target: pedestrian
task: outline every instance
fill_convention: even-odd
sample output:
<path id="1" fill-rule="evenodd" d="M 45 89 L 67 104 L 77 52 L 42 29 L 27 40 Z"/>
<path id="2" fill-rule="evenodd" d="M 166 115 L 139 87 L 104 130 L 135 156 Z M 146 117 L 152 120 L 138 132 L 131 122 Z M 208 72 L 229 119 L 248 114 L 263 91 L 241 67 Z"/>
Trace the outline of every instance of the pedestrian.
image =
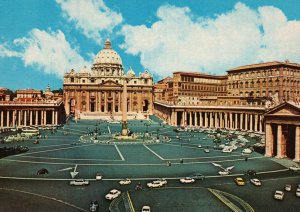
<path id="1" fill-rule="evenodd" d="M 180 163 L 183 164 L 183 159 L 180 159 Z"/>
<path id="2" fill-rule="evenodd" d="M 246 155 L 245 159 L 246 163 L 248 161 L 248 157 Z"/>

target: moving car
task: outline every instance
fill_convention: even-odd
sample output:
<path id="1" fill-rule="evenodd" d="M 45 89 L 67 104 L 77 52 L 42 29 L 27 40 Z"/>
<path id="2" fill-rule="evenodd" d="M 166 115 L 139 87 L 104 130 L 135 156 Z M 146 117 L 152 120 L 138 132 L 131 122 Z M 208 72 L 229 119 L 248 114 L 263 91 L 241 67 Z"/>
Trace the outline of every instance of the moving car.
<path id="1" fill-rule="evenodd" d="M 87 180 L 81 179 L 78 179 L 70 181 L 70 185 L 74 186 L 78 186 L 89 185 L 89 181 Z"/>
<path id="2" fill-rule="evenodd" d="M 163 178 L 159 179 L 158 179 L 152 182 L 154 183 L 158 182 L 162 184 L 162 185 L 166 185 L 167 184 L 167 180 Z"/>
<path id="3" fill-rule="evenodd" d="M 102 180 L 103 177 L 102 177 L 101 173 L 96 173 L 96 180 Z"/>
<path id="4" fill-rule="evenodd" d="M 200 144 L 199 143 L 198 148 L 202 148 L 202 145 Z"/>
<path id="5" fill-rule="evenodd" d="M 256 175 L 256 171 L 254 170 L 247 170 L 246 174 L 250 176 L 255 176 Z"/>
<path id="6" fill-rule="evenodd" d="M 288 168 L 291 170 L 296 171 L 300 171 L 300 167 L 296 165 L 294 165 Z"/>
<path id="7" fill-rule="evenodd" d="M 296 197 L 300 197 L 300 188 L 297 188 L 296 191 L 295 195 L 296 193 Z"/>
<path id="8" fill-rule="evenodd" d="M 203 174 L 199 173 L 195 173 L 190 176 L 190 178 L 197 180 L 204 180 L 205 178 L 205 176 Z"/>
<path id="9" fill-rule="evenodd" d="M 284 196 L 284 192 L 282 191 L 276 190 L 274 194 L 274 198 L 278 200 L 283 200 Z"/>
<path id="10" fill-rule="evenodd" d="M 120 181 L 119 182 L 120 185 L 127 185 L 131 184 L 131 180 L 127 178 L 125 179 L 124 179 Z"/>
<path id="11" fill-rule="evenodd" d="M 292 186 L 290 184 L 286 184 L 288 185 L 285 185 L 285 191 L 291 191 L 292 190 Z"/>
<path id="12" fill-rule="evenodd" d="M 43 168 L 37 171 L 37 175 L 48 174 L 49 174 L 49 171 L 47 169 Z"/>
<path id="13" fill-rule="evenodd" d="M 261 186 L 261 181 L 260 180 L 256 178 L 252 178 L 251 180 L 250 178 L 250 182 L 254 185 L 257 186 Z"/>
<path id="14" fill-rule="evenodd" d="M 204 149 L 205 154 L 206 153 L 209 153 L 211 151 L 208 149 Z"/>
<path id="15" fill-rule="evenodd" d="M 99 205 L 98 201 L 91 201 L 89 206 L 89 210 L 92 212 L 94 212 L 98 211 L 99 207 Z"/>
<path id="16" fill-rule="evenodd" d="M 152 188 L 158 188 L 163 186 L 163 183 L 159 181 L 152 181 L 154 182 L 147 183 L 147 187 Z"/>
<path id="17" fill-rule="evenodd" d="M 234 179 L 234 182 L 239 186 L 244 186 L 245 184 L 245 182 L 243 178 L 239 177 L 238 177 Z"/>
<path id="18" fill-rule="evenodd" d="M 185 178 L 180 179 L 180 182 L 186 184 L 194 183 L 195 181 L 196 180 L 189 177 L 185 177 Z"/>
<path id="19" fill-rule="evenodd" d="M 150 212 L 151 210 L 150 206 L 143 206 L 142 208 L 142 212 Z"/>
<path id="20" fill-rule="evenodd" d="M 121 193 L 122 192 L 117 190 L 117 189 L 113 189 L 104 197 L 108 200 L 112 200 L 118 197 Z"/>

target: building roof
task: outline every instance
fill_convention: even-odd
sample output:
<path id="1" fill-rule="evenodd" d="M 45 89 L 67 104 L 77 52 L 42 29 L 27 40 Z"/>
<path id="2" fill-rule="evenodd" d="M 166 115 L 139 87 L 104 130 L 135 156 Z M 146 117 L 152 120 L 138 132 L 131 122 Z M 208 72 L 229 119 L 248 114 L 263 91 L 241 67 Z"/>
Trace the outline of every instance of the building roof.
<path id="1" fill-rule="evenodd" d="M 263 68 L 273 66 L 282 66 L 282 65 L 294 67 L 300 68 L 300 64 L 294 63 L 292 63 L 288 61 L 284 62 L 274 61 L 273 62 L 269 62 L 254 64 L 247 65 L 241 66 L 228 70 L 227 72 L 237 71 L 242 70 L 254 69 L 259 68 Z"/>
<path id="2" fill-rule="evenodd" d="M 18 89 L 20 90 L 16 90 L 17 95 L 19 93 L 28 93 L 26 94 L 30 93 L 28 94 L 34 93 L 39 94 L 42 92 L 38 90 L 28 89 Z"/>
<path id="3" fill-rule="evenodd" d="M 178 74 L 188 76 L 201 77 L 205 78 L 218 79 L 226 79 L 229 77 L 226 75 L 218 75 L 220 76 L 205 74 L 206 73 L 192 72 L 182 72 L 178 71 L 180 72 L 173 72 L 173 74 Z"/>

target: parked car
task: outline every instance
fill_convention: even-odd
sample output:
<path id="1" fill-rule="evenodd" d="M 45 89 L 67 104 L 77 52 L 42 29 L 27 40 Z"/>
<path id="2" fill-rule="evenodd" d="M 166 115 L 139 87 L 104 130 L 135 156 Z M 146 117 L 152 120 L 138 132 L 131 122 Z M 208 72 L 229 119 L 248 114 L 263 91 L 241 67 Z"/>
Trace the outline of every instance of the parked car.
<path id="1" fill-rule="evenodd" d="M 37 171 L 37 175 L 48 174 L 49 174 L 49 171 L 45 168 L 43 168 Z"/>
<path id="2" fill-rule="evenodd" d="M 142 208 L 142 212 L 151 212 L 151 210 L 150 206 L 143 206 Z"/>
<path id="3" fill-rule="evenodd" d="M 257 186 L 261 186 L 262 185 L 260 180 L 256 178 L 252 178 L 251 180 L 250 178 L 250 181 L 253 185 Z"/>
<path id="4" fill-rule="evenodd" d="M 218 174 L 222 176 L 227 175 L 231 174 L 230 173 L 229 171 L 225 170 L 221 171 L 219 171 Z"/>
<path id="5" fill-rule="evenodd" d="M 244 149 L 243 149 L 242 153 L 247 154 L 251 154 L 252 152 L 252 150 L 248 148 Z"/>
<path id="6" fill-rule="evenodd" d="M 296 197 L 300 197 L 300 188 L 297 188 L 296 191 L 295 195 L 296 193 Z"/>
<path id="7" fill-rule="evenodd" d="M 180 182 L 186 184 L 194 183 L 195 181 L 196 180 L 189 177 L 185 177 L 185 178 L 180 179 Z"/>
<path id="8" fill-rule="evenodd" d="M 282 191 L 276 190 L 274 194 L 274 198 L 278 200 L 283 200 L 284 196 L 284 192 Z"/>
<path id="9" fill-rule="evenodd" d="M 99 173 L 96 173 L 96 180 L 102 180 L 103 177 L 101 173 L 97 172 Z"/>
<path id="10" fill-rule="evenodd" d="M 89 210 L 92 212 L 94 212 L 98 211 L 99 207 L 99 205 L 98 201 L 91 201 L 89 206 Z"/>
<path id="11" fill-rule="evenodd" d="M 120 181 L 119 182 L 120 185 L 127 185 L 131 184 L 131 180 L 127 178 L 125 179 L 124 179 Z"/>
<path id="12" fill-rule="evenodd" d="M 117 190 L 117 189 L 113 189 L 104 197 L 108 200 L 112 200 L 118 197 L 121 193 L 122 192 Z"/>
<path id="13" fill-rule="evenodd" d="M 205 178 L 205 176 L 203 174 L 199 173 L 195 173 L 190 176 L 189 177 L 196 180 L 204 180 Z"/>
<path id="14" fill-rule="evenodd" d="M 288 168 L 291 170 L 296 171 L 300 171 L 300 167 L 296 165 L 294 165 Z"/>
<path id="15" fill-rule="evenodd" d="M 89 185 L 89 181 L 87 180 L 81 179 L 78 179 L 70 181 L 70 185 L 74 186 L 78 186 Z"/>
<path id="16" fill-rule="evenodd" d="M 207 149 L 204 149 L 205 154 L 206 153 L 209 153 L 210 151 L 210 150 L 206 148 Z"/>
<path id="17" fill-rule="evenodd" d="M 239 177 L 238 177 L 234 179 L 234 182 L 239 186 L 244 186 L 245 184 L 245 182 L 243 178 Z"/>
<path id="18" fill-rule="evenodd" d="M 285 185 L 285 191 L 291 191 L 292 190 L 292 186 L 290 184 L 286 184 L 288 185 Z"/>

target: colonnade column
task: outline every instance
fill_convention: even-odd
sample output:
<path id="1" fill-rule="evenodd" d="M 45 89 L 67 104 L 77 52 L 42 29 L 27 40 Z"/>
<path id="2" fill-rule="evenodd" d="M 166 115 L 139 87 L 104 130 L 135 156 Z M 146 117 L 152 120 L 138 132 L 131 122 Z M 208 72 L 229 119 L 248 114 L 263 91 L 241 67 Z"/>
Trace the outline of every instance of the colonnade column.
<path id="1" fill-rule="evenodd" d="M 214 127 L 217 128 L 218 128 L 218 113 L 216 112 L 214 112 Z"/>
<path id="2" fill-rule="evenodd" d="M 33 118 L 33 111 L 31 110 L 29 111 L 30 119 L 30 125 L 33 125 L 33 120 L 32 122 Z"/>
<path id="3" fill-rule="evenodd" d="M 250 131 L 253 131 L 253 114 L 250 114 Z"/>
<path id="4" fill-rule="evenodd" d="M 210 123 L 209 127 L 212 128 L 213 128 L 213 115 L 212 117 L 213 113 L 211 112 L 209 112 L 210 122 Z"/>
<path id="5" fill-rule="evenodd" d="M 12 121 L 12 126 L 15 127 L 16 119 L 16 110 L 13 110 Z"/>
<path id="6" fill-rule="evenodd" d="M 23 126 L 27 126 L 27 112 L 25 109 L 23 116 L 24 114 L 23 125 Z"/>
<path id="7" fill-rule="evenodd" d="M 189 125 L 191 128 L 192 124 L 192 112 L 189 112 Z"/>
<path id="8" fill-rule="evenodd" d="M 207 112 L 204 112 L 204 118 L 205 126 L 207 129 L 208 125 L 208 121 Z"/>
<path id="9" fill-rule="evenodd" d="M 229 117 L 230 120 L 229 127 L 231 130 L 233 127 L 233 123 L 232 119 L 233 121 L 232 113 L 230 113 L 229 115 L 230 119 Z"/>
<path id="10" fill-rule="evenodd" d="M 259 131 L 262 132 L 263 132 L 263 126 L 262 121 L 263 123 L 262 115 L 259 115 Z"/>
<path id="11" fill-rule="evenodd" d="M 223 128 L 224 128 L 223 121 L 223 112 L 219 113 L 220 117 L 219 115 L 220 119 L 220 127 Z"/>
<path id="12" fill-rule="evenodd" d="M 6 123 L 7 121 L 6 126 L 9 127 L 9 110 L 7 110 L 7 118 Z"/>
<path id="13" fill-rule="evenodd" d="M 243 120 L 243 118 L 244 114 L 242 113 L 240 113 L 240 129 L 244 129 Z"/>
<path id="14" fill-rule="evenodd" d="M 198 124 L 198 118 L 197 113 L 199 112 L 194 112 L 194 118 L 195 122 L 194 126 L 196 126 L 197 128 Z"/>
<path id="15" fill-rule="evenodd" d="M 248 114 L 245 114 L 245 130 L 248 130 Z"/>
<path id="16" fill-rule="evenodd" d="M 228 113 L 225 113 L 225 123 L 224 128 L 228 128 Z"/>
<path id="17" fill-rule="evenodd" d="M 4 126 L 3 119 L 3 115 L 4 113 L 5 112 L 1 111 L 1 120 L 0 127 L 3 128 Z"/>
<path id="18" fill-rule="evenodd" d="M 271 124 L 267 123 L 266 124 L 266 143 L 265 156 L 268 157 L 272 157 L 273 155 L 273 151 L 274 137 L 272 133 L 272 131 Z"/>
<path id="19" fill-rule="evenodd" d="M 277 154 L 276 158 L 282 158 L 286 157 L 286 141 L 284 135 L 282 133 L 282 125 L 278 124 L 277 127 Z"/>
<path id="20" fill-rule="evenodd" d="M 174 126 L 177 126 L 177 113 L 178 112 L 174 111 Z"/>
<path id="21" fill-rule="evenodd" d="M 257 113 L 254 117 L 254 122 L 255 126 L 254 127 L 254 131 L 257 132 L 258 130 L 258 116 Z"/>
<path id="22" fill-rule="evenodd" d="M 233 128 L 237 129 L 238 127 L 238 115 L 239 114 L 235 113 L 235 127 Z"/>
<path id="23" fill-rule="evenodd" d="M 39 111 L 37 109 L 35 112 L 35 124 L 36 126 L 40 123 L 38 123 L 38 119 Z"/>
<path id="24" fill-rule="evenodd" d="M 300 162 L 300 126 L 296 126 L 295 131 L 296 129 L 295 136 L 295 156 L 294 161 L 296 162 Z"/>
<path id="25" fill-rule="evenodd" d="M 202 113 L 203 112 L 199 112 L 199 119 L 200 123 L 199 121 L 199 126 L 202 127 L 203 126 Z"/>
<path id="26" fill-rule="evenodd" d="M 19 110 L 18 113 L 18 126 L 21 126 L 21 110 Z"/>

